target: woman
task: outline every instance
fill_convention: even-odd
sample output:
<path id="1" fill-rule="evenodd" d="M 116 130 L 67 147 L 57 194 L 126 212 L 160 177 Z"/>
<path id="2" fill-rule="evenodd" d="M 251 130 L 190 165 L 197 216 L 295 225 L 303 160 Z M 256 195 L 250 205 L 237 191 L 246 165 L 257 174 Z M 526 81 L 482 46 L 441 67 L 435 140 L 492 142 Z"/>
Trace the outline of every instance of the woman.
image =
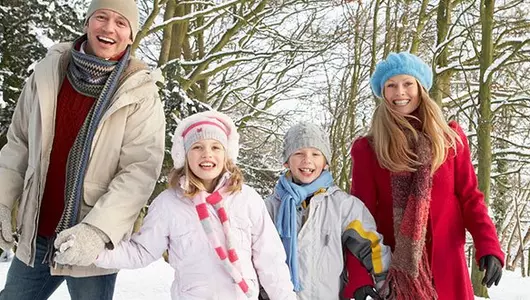
<path id="1" fill-rule="evenodd" d="M 392 262 L 383 293 L 390 299 L 463 299 L 470 300 L 474 299 L 464 251 L 466 229 L 471 233 L 476 249 L 476 258 L 481 268 L 487 270 L 482 284 L 489 286 L 500 281 L 504 259 L 493 223 L 488 215 L 483 194 L 479 191 L 466 136 L 459 125 L 454 121 L 447 124 L 439 107 L 429 96 L 427 91 L 431 88 L 433 75 L 430 67 L 415 55 L 403 52 L 390 54 L 387 59 L 379 62 L 371 79 L 371 86 L 375 95 L 384 99 L 374 113 L 370 134 L 355 141 L 351 151 L 353 163 L 351 193 L 362 200 L 374 216 L 378 230 L 392 249 Z M 356 300 L 364 299 L 369 295 L 375 296 L 371 280 L 366 271 L 355 257 L 350 256 L 346 259 L 351 271 L 345 293 L 354 294 Z"/>

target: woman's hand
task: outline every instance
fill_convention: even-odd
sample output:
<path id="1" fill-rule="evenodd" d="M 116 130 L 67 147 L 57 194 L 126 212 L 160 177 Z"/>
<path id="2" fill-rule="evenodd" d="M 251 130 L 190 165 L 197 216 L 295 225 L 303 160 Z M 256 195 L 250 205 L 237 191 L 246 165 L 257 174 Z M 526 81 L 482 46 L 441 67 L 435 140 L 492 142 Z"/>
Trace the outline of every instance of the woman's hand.
<path id="1" fill-rule="evenodd" d="M 486 270 L 485 275 L 481 283 L 489 288 L 495 283 L 496 287 L 497 286 L 502 276 L 502 265 L 498 258 L 492 255 L 486 255 L 481 257 L 479 261 L 479 267 L 480 271 Z"/>
<path id="2" fill-rule="evenodd" d="M 358 289 L 354 292 L 354 299 L 357 300 L 365 300 L 369 295 L 372 299 L 377 300 L 381 300 L 381 299 L 374 287 L 370 286 L 366 285 L 368 286 L 363 286 Z"/>

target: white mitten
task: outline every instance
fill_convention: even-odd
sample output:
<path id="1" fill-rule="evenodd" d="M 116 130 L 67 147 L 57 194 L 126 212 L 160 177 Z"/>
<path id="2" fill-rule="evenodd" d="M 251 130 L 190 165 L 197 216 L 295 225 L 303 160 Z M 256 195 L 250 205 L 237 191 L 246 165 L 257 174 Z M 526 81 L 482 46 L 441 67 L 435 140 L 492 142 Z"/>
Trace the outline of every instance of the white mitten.
<path id="1" fill-rule="evenodd" d="M 80 223 L 71 228 L 60 232 L 55 240 L 54 245 L 57 250 L 54 260 L 59 264 L 68 265 L 88 266 L 94 262 L 101 251 L 105 248 L 105 244 L 110 241 L 109 237 L 101 230 L 91 225 L 84 223 Z"/>

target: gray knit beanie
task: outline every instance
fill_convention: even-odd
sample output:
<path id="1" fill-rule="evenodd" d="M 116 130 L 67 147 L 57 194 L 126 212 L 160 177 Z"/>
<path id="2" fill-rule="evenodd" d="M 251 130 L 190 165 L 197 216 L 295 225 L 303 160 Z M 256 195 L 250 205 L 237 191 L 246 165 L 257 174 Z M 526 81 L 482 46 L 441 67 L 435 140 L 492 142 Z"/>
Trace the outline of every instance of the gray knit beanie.
<path id="1" fill-rule="evenodd" d="M 131 28 L 132 40 L 134 40 L 139 29 L 139 14 L 137 5 L 135 0 L 92 0 L 85 17 L 85 24 L 87 24 L 88 20 L 92 14 L 96 11 L 100 9 L 108 9 L 116 12 L 120 14 L 127 19 Z"/>
<path id="2" fill-rule="evenodd" d="M 311 123 L 300 123 L 291 127 L 284 136 L 283 149 L 283 162 L 286 163 L 292 154 L 299 149 L 310 147 L 315 148 L 321 151 L 329 164 L 331 157 L 331 149 L 328 134 L 320 127 Z"/>

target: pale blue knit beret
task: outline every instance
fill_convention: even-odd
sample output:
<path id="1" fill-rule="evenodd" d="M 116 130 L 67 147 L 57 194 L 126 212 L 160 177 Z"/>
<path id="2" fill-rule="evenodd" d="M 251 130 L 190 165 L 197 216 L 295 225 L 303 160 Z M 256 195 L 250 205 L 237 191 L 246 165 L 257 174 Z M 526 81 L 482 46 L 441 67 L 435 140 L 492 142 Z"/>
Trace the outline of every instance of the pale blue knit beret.
<path id="1" fill-rule="evenodd" d="M 377 97 L 382 98 L 382 92 L 385 82 L 393 76 L 405 74 L 415 77 L 426 90 L 430 90 L 433 82 L 433 74 L 430 66 L 418 57 L 417 56 L 407 52 L 393 53 L 393 52 L 388 55 L 386 59 L 381 61 L 378 63 L 370 81 L 373 92 Z"/>

